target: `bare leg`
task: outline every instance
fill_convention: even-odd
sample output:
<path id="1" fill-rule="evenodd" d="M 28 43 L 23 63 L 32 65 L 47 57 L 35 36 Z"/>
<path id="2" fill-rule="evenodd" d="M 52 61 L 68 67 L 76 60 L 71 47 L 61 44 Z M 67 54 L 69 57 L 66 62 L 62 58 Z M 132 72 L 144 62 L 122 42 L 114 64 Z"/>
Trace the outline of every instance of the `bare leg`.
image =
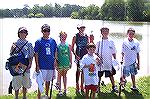
<path id="1" fill-rule="evenodd" d="M 132 83 L 134 87 L 135 85 L 135 75 L 131 75 Z"/>
<path id="2" fill-rule="evenodd" d="M 86 90 L 86 99 L 89 99 L 89 90 Z"/>
<path id="3" fill-rule="evenodd" d="M 79 91 L 79 82 L 80 72 L 78 68 L 79 65 L 77 63 L 77 67 L 76 76 L 76 90 Z"/>
<path id="4" fill-rule="evenodd" d="M 23 88 L 23 98 L 26 99 L 26 96 L 27 90 L 24 86 Z"/>
<path id="5" fill-rule="evenodd" d="M 64 89 L 64 91 L 66 91 L 67 81 L 67 75 L 66 77 L 67 73 L 67 70 L 64 70 L 63 77 Z"/>
<path id="6" fill-rule="evenodd" d="M 95 93 L 97 92 L 92 91 L 92 97 L 90 98 L 95 99 Z"/>
<path id="7" fill-rule="evenodd" d="M 19 90 L 16 90 L 15 93 L 15 99 L 18 99 Z"/>
<path id="8" fill-rule="evenodd" d="M 84 84 L 84 75 L 82 70 L 81 77 L 81 90 L 84 91 L 83 82 Z"/>
<path id="9" fill-rule="evenodd" d="M 46 81 L 45 85 L 46 89 L 45 88 L 46 92 L 47 97 L 48 95 L 50 83 L 50 81 Z"/>
<path id="10" fill-rule="evenodd" d="M 58 70 L 58 81 L 57 82 L 59 87 L 59 91 L 61 91 L 61 81 L 62 71 Z"/>
<path id="11" fill-rule="evenodd" d="M 38 89 L 38 93 L 37 98 L 40 99 L 41 95 L 39 88 Z"/>
<path id="12" fill-rule="evenodd" d="M 109 77 L 112 84 L 112 86 L 116 86 L 115 85 L 114 77 L 112 76 Z"/>

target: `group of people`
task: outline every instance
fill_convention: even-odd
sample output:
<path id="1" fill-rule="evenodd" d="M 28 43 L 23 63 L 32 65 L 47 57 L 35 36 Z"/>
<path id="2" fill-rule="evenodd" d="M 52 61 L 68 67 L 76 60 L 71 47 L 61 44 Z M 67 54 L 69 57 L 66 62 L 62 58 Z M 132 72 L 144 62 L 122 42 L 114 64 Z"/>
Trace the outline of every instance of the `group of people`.
<path id="1" fill-rule="evenodd" d="M 117 73 L 112 64 L 112 60 L 116 60 L 116 49 L 113 40 L 109 39 L 109 28 L 105 27 L 101 28 L 100 31 L 102 36 L 98 42 L 94 45 L 94 35 L 89 36 L 83 32 L 87 28 L 83 25 L 78 26 L 79 33 L 78 33 L 73 37 L 71 45 L 66 42 L 67 37 L 67 33 L 62 31 L 59 34 L 60 40 L 60 44 L 57 44 L 55 40 L 50 37 L 50 27 L 48 24 L 44 24 L 41 28 L 41 33 L 42 31 L 43 36 L 35 42 L 34 48 L 31 43 L 26 40 L 28 34 L 28 30 L 24 27 L 20 27 L 18 31 L 18 35 L 19 39 L 11 46 L 11 52 L 17 46 L 21 46 L 27 43 L 22 49 L 22 51 L 29 60 L 29 64 L 24 75 L 13 76 L 12 86 L 15 91 L 15 99 L 18 99 L 19 88 L 23 87 L 23 99 L 27 99 L 26 98 L 27 89 L 31 87 L 30 73 L 30 69 L 32 64 L 33 57 L 35 58 L 36 70 L 35 68 L 36 73 L 40 71 L 42 73 L 42 77 L 45 83 L 45 95 L 47 95 L 48 97 L 50 83 L 55 77 L 55 68 L 57 71 L 57 82 L 55 86 L 59 91 L 58 95 L 62 96 L 67 94 L 67 72 L 72 66 L 72 52 L 74 55 L 76 60 L 75 61 L 77 69 L 76 70 L 76 94 L 85 94 L 86 98 L 87 99 L 89 98 L 89 92 L 91 89 L 91 95 L 92 99 L 96 98 L 95 97 L 95 93 L 100 91 L 100 82 L 103 75 L 105 72 L 105 77 L 109 77 L 112 85 L 112 89 L 114 92 L 118 92 L 118 88 L 115 84 L 114 78 L 113 76 Z M 122 80 L 125 81 L 127 77 L 131 74 L 132 83 L 133 85 L 131 89 L 133 90 L 137 90 L 135 80 L 135 76 L 137 73 L 137 69 L 140 69 L 140 57 L 139 53 L 140 51 L 139 42 L 134 38 L 135 34 L 135 29 L 129 28 L 127 32 L 127 39 L 125 39 L 122 45 L 122 55 L 123 71 Z M 63 78 L 64 89 L 62 92 L 61 83 L 61 78 Z M 40 99 L 41 94 L 38 88 L 38 93 L 37 97 Z M 79 84 L 79 78 L 81 78 L 81 84 Z M 76 44 L 76 50 L 73 49 Z"/>

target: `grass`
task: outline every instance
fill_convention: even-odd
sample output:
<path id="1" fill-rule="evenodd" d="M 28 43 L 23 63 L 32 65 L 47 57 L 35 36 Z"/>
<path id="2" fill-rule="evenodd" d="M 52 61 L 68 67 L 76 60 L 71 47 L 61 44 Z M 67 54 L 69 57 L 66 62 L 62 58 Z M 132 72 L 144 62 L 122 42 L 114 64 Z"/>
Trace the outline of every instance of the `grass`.
<path id="1" fill-rule="evenodd" d="M 101 93 L 99 94 L 97 94 L 96 99 L 150 99 L 150 76 L 145 76 L 147 77 L 142 77 L 137 80 L 137 85 L 139 89 L 139 92 L 135 92 L 131 91 L 130 86 L 132 85 L 130 84 L 132 83 L 128 82 L 125 88 L 125 91 L 122 92 L 120 97 L 119 98 L 118 93 L 115 93 L 111 92 L 111 84 L 107 84 L 106 86 L 102 86 L 101 89 Z M 85 97 L 80 95 L 76 95 L 75 92 L 75 88 L 71 87 L 69 87 L 68 90 L 67 96 L 63 96 L 61 97 L 57 96 L 58 91 L 54 90 L 53 89 L 52 99 L 85 99 Z M 37 93 L 38 92 L 31 92 L 33 93 L 28 93 L 27 95 L 28 99 L 36 99 Z M 0 99 L 14 99 L 14 96 L 12 95 L 3 95 L 5 96 L 0 96 Z M 21 95 L 23 94 L 20 94 L 19 96 L 20 98 L 18 99 L 21 99 Z"/>

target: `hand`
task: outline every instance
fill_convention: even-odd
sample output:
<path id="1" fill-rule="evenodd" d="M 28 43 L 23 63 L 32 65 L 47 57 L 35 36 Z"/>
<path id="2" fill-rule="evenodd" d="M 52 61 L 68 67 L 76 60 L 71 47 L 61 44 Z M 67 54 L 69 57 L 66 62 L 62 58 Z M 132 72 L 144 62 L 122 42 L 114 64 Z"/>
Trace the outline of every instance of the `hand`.
<path id="1" fill-rule="evenodd" d="M 79 60 L 80 60 L 80 57 L 76 55 L 76 59 Z"/>
<path id="2" fill-rule="evenodd" d="M 35 71 L 38 72 L 39 72 L 40 69 L 39 66 L 36 66 L 36 67 Z"/>
<path id="3" fill-rule="evenodd" d="M 140 70 L 140 65 L 141 64 L 137 63 L 137 69 Z"/>

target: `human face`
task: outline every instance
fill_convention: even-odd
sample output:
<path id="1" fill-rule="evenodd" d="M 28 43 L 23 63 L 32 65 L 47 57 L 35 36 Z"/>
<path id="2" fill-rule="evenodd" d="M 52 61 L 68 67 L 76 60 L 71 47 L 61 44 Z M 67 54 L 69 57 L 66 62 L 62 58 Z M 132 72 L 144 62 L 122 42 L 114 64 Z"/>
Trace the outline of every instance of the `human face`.
<path id="1" fill-rule="evenodd" d="M 135 32 L 133 31 L 128 31 L 127 35 L 129 40 L 132 40 L 135 36 Z"/>
<path id="2" fill-rule="evenodd" d="M 25 39 L 27 35 L 27 31 L 23 31 L 23 30 L 19 32 L 19 38 L 21 39 Z"/>
<path id="3" fill-rule="evenodd" d="M 89 55 L 93 55 L 94 52 L 95 54 L 95 49 L 97 48 L 92 47 L 88 49 L 87 50 Z"/>
<path id="4" fill-rule="evenodd" d="M 79 32 L 82 33 L 85 31 L 85 27 L 80 27 Z"/>
<path id="5" fill-rule="evenodd" d="M 61 34 L 60 36 L 60 40 L 61 42 L 65 42 L 67 37 L 67 34 Z"/>
<path id="6" fill-rule="evenodd" d="M 49 39 L 50 31 L 49 29 L 45 29 L 41 32 L 43 33 L 43 37 L 47 39 L 48 37 Z"/>
<path id="7" fill-rule="evenodd" d="M 109 33 L 109 30 L 105 29 L 101 30 L 101 33 L 104 38 L 107 38 Z"/>

